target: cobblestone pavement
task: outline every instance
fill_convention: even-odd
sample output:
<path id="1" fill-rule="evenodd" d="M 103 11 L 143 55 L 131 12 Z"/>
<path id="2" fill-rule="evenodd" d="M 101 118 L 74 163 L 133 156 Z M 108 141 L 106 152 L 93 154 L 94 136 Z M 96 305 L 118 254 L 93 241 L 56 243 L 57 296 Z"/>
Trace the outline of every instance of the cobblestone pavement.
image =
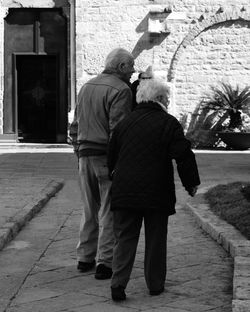
<path id="1" fill-rule="evenodd" d="M 0 155 L 0 179 L 9 179 L 9 186 L 12 187 L 14 181 L 29 181 L 31 186 L 33 180 L 56 178 L 65 180 L 65 186 L 45 206 L 0 253 L 0 312 L 24 312 L 63 311 L 67 312 L 102 311 L 152 311 L 183 312 L 187 311 L 198 312 L 206 311 L 223 312 L 231 311 L 232 294 L 233 260 L 222 248 L 198 227 L 194 219 L 183 207 L 188 198 L 180 185 L 178 178 L 176 182 L 178 199 L 177 214 L 170 218 L 168 241 L 168 271 L 165 292 L 159 296 L 152 297 L 148 295 L 143 275 L 143 265 L 144 237 L 142 232 L 132 277 L 127 289 L 128 299 L 122 304 L 113 303 L 110 297 L 110 281 L 95 281 L 93 271 L 85 274 L 79 273 L 76 269 L 75 248 L 77 241 L 81 204 L 79 190 L 77 182 L 77 165 L 73 154 L 68 150 L 31 151 L 33 153 L 9 151 Z M 225 154 L 197 153 L 197 157 L 203 186 L 240 180 L 249 180 L 249 153 Z M 20 200 L 26 197 L 20 194 Z"/>

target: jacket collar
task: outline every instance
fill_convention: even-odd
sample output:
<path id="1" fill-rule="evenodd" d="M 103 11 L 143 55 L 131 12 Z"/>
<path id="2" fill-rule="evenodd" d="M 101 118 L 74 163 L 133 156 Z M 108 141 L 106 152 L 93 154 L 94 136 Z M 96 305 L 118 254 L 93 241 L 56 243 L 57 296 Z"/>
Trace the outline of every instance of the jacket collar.
<path id="1" fill-rule="evenodd" d="M 112 75 L 116 77 L 124 82 L 129 86 L 131 86 L 131 83 L 127 81 L 121 76 L 117 73 L 111 70 L 106 70 L 106 69 L 101 73 L 103 74 L 107 74 Z"/>
<path id="2" fill-rule="evenodd" d="M 167 114 L 167 110 L 165 109 L 163 109 L 162 104 L 161 104 L 157 102 L 151 101 L 147 101 L 149 102 L 142 102 L 138 104 L 135 108 L 135 110 L 143 109 L 147 109 L 156 110 L 165 111 Z"/>

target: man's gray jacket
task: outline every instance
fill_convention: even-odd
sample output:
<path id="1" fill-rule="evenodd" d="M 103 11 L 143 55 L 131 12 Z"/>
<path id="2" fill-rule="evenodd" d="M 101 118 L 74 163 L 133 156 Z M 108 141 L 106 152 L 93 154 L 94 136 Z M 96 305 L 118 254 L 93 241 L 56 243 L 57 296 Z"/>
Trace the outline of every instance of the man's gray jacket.
<path id="1" fill-rule="evenodd" d="M 84 84 L 79 93 L 77 106 L 75 112 L 74 120 L 70 127 L 70 135 L 73 141 L 73 146 L 76 142 L 78 151 L 86 150 L 91 156 L 91 151 L 101 151 L 106 152 L 109 137 L 114 128 L 117 123 L 130 113 L 132 105 L 132 93 L 129 85 L 114 74 L 110 74 L 104 72 Z"/>

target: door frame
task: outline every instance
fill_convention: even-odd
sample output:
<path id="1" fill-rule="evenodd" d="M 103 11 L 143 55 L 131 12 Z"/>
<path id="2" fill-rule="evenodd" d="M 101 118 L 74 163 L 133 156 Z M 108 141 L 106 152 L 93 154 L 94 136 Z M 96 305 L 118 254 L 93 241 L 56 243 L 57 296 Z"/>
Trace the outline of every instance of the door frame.
<path id="1" fill-rule="evenodd" d="M 66 6 L 60 4 L 56 5 L 53 4 L 45 7 L 37 6 L 32 7 L 25 5 L 19 8 L 14 4 L 9 5 L 4 13 L 4 25 L 3 32 L 0 31 L 0 41 L 5 42 L 5 38 L 7 33 L 7 27 L 5 24 L 11 9 L 19 10 L 20 9 L 25 9 L 30 10 L 37 9 L 41 11 L 46 10 L 56 10 L 65 20 L 65 26 L 63 40 L 63 50 L 51 50 L 51 52 L 46 51 L 40 52 L 32 49 L 24 52 L 22 49 L 12 49 L 8 52 L 9 56 L 9 61 L 5 64 L 5 58 L 6 50 L 4 46 L 2 58 L 0 55 L 0 73 L 5 78 L 0 81 L 0 85 L 5 92 L 5 86 L 8 93 L 0 94 L 0 103 L 3 102 L 2 117 L 0 115 L 0 121 L 2 120 L 2 124 L 0 123 L 0 142 L 17 142 L 18 134 L 17 123 L 18 121 L 17 106 L 16 74 L 16 61 L 15 56 L 20 55 L 49 55 L 58 54 L 59 67 L 57 71 L 60 75 L 58 79 L 59 97 L 62 103 L 58 103 L 58 107 L 57 107 L 59 115 L 57 129 L 58 134 L 56 138 L 56 143 L 67 143 L 68 131 L 68 123 L 71 115 L 70 113 L 75 107 L 76 99 L 75 64 L 75 3 L 70 1 Z M 6 71 L 8 67 L 8 76 L 5 75 Z M 5 65 L 1 69 L 1 63 Z"/>

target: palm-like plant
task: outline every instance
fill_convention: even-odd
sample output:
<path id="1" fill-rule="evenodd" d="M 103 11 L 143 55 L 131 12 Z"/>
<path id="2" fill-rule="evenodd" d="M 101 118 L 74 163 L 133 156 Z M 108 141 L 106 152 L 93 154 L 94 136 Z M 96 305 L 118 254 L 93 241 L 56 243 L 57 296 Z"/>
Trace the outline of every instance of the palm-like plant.
<path id="1" fill-rule="evenodd" d="M 241 115 L 241 110 L 245 108 L 249 105 L 250 108 L 250 87 L 248 86 L 241 90 L 238 85 L 234 87 L 228 84 L 221 82 L 219 87 L 210 86 L 210 93 L 207 94 L 203 101 L 203 108 L 220 112 L 224 113 L 222 117 L 229 117 L 229 123 L 228 128 L 229 130 L 240 129 L 243 127 Z"/>

